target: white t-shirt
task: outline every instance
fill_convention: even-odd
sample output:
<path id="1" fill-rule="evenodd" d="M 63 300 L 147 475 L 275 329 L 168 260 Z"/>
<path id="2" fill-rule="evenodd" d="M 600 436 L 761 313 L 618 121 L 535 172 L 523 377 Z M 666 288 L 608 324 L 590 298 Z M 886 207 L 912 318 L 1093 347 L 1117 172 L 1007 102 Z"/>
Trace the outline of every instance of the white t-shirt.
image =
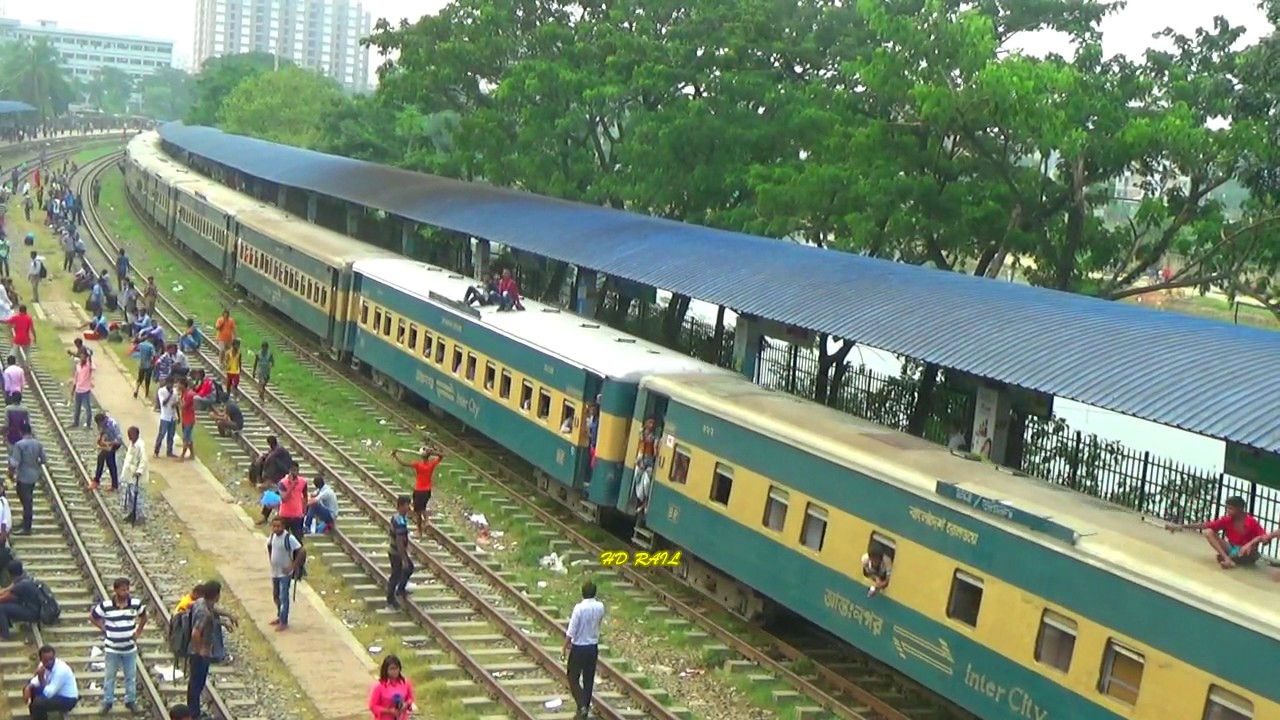
<path id="1" fill-rule="evenodd" d="M 178 397 L 178 393 L 177 389 L 171 390 L 165 387 L 160 387 L 157 397 L 160 408 L 160 420 L 165 421 L 174 421 L 176 417 L 176 408 Z"/>
<path id="2" fill-rule="evenodd" d="M 878 576 L 882 576 L 886 579 L 892 576 L 892 560 L 887 556 L 882 556 L 879 571 L 872 567 L 869 554 L 864 554 L 861 559 L 864 574 L 874 577 Z"/>
<path id="3" fill-rule="evenodd" d="M 12 513 L 10 505 L 6 497 L 0 497 L 0 530 L 12 530 Z"/>

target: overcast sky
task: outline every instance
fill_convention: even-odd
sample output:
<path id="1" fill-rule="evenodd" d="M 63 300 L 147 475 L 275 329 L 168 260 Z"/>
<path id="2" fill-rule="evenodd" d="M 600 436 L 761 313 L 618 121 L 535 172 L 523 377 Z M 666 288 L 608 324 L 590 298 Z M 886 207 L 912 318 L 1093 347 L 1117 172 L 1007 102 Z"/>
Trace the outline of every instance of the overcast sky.
<path id="1" fill-rule="evenodd" d="M 10 0 L 0 0 L 2 14 L 30 24 L 38 20 L 53 20 L 64 28 L 134 35 L 171 40 L 176 43 L 175 52 L 180 65 L 189 64 L 193 49 L 195 0 L 122 0 L 115 2 L 100 0 L 55 0 L 47 3 Z M 1109 18 L 1104 27 L 1107 52 L 1139 55 L 1152 44 L 1151 35 L 1167 26 L 1186 33 L 1209 23 L 1214 15 L 1222 14 L 1234 23 L 1246 25 L 1254 36 L 1265 33 L 1269 27 L 1255 0 L 1214 0 L 1210 3 L 1187 0 L 1130 0 L 1128 7 L 1120 14 Z M 438 11 L 448 0 L 366 0 L 365 7 L 376 18 L 415 18 Z M 1065 46 L 1051 38 L 1032 37 L 1023 39 L 1020 44 L 1031 52 L 1065 51 Z"/>

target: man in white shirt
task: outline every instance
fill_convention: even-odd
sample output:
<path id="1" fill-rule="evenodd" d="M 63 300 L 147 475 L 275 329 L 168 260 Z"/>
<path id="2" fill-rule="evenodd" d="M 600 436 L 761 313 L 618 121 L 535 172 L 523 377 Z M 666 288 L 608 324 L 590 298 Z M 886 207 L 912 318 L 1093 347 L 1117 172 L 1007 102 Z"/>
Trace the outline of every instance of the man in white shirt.
<path id="1" fill-rule="evenodd" d="M 153 457 L 159 457 L 162 442 L 166 444 L 167 457 L 174 457 L 173 447 L 176 428 L 176 408 L 180 397 L 174 386 L 174 379 L 171 374 L 157 392 L 157 406 L 160 413 L 158 434 L 154 446 Z"/>
<path id="2" fill-rule="evenodd" d="M 597 589 L 593 582 L 587 581 L 582 587 L 582 600 L 573 609 L 567 630 L 563 654 L 567 659 L 567 671 L 571 692 L 577 704 L 577 719 L 587 718 L 590 707 L 597 664 L 601 625 L 605 615 L 605 607 L 596 597 Z"/>
<path id="3" fill-rule="evenodd" d="M 71 712 L 78 704 L 79 694 L 74 673 L 65 662 L 57 658 L 53 647 L 46 645 L 39 649 L 40 661 L 35 675 L 23 691 L 24 698 L 28 704 L 31 720 L 49 720 L 50 713 L 55 712 L 65 715 Z"/>
<path id="4" fill-rule="evenodd" d="M 140 427 L 132 426 L 127 429 L 128 446 L 122 474 L 127 484 L 123 498 L 123 509 L 130 522 L 136 523 L 140 519 L 141 495 L 148 478 L 148 463 L 144 444 L 141 439 Z"/>
<path id="5" fill-rule="evenodd" d="M 31 303 L 40 303 L 39 292 L 39 286 L 42 279 L 42 273 L 44 265 L 43 259 L 39 257 L 37 252 L 33 250 L 30 253 L 31 260 L 28 272 L 28 279 L 32 287 L 32 292 Z"/>
<path id="6" fill-rule="evenodd" d="M 0 584 L 7 586 L 12 582 L 7 570 L 9 562 L 13 559 L 12 553 L 9 547 L 9 536 L 12 529 L 12 511 L 11 506 L 5 494 L 5 486 L 0 483 L 0 564 Z"/>

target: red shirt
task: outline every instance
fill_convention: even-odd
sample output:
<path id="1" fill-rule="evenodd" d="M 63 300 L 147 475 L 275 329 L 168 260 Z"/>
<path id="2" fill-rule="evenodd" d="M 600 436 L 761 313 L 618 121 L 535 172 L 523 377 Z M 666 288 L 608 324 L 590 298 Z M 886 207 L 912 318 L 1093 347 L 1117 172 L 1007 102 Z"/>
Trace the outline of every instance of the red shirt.
<path id="1" fill-rule="evenodd" d="M 182 397 L 180 411 L 182 425 L 194 425 L 196 421 L 196 416 L 194 400 L 196 396 L 195 392 L 191 390 L 187 390 Z"/>
<path id="2" fill-rule="evenodd" d="M 14 331 L 14 344 L 25 347 L 31 345 L 34 322 L 30 315 L 23 313 L 19 313 L 4 321 L 12 326 Z"/>
<path id="3" fill-rule="evenodd" d="M 282 491 L 282 498 L 279 510 L 279 515 L 284 518 L 302 518 L 304 514 L 306 479 L 300 476 L 291 479 L 287 474 L 279 483 Z"/>
<path id="4" fill-rule="evenodd" d="M 416 473 L 415 484 L 415 491 L 428 491 L 432 490 L 433 476 L 435 470 L 442 460 L 438 457 L 428 461 L 419 461 L 411 464 Z"/>
<path id="5" fill-rule="evenodd" d="M 512 278 L 504 278 L 499 281 L 498 289 L 500 293 L 510 295 L 511 299 L 515 300 L 519 300 L 521 296 L 518 283 Z"/>
<path id="6" fill-rule="evenodd" d="M 211 393 L 213 389 L 213 383 L 210 378 L 206 377 L 197 389 L 196 393 L 199 397 L 204 398 L 208 397 Z"/>
<path id="7" fill-rule="evenodd" d="M 1230 544 L 1237 547 L 1241 547 L 1256 538 L 1263 536 L 1267 533 L 1255 517 L 1245 514 L 1242 519 L 1242 523 L 1237 524 L 1229 514 L 1206 524 L 1207 528 L 1224 534 Z"/>

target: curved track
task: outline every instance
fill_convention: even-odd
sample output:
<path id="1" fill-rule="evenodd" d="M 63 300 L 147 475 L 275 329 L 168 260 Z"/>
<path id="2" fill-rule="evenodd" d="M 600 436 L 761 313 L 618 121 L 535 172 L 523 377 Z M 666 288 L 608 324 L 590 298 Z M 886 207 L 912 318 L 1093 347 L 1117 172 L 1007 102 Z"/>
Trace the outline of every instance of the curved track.
<path id="1" fill-rule="evenodd" d="M 432 533 L 437 544 L 429 553 L 421 537 L 411 542 L 411 557 L 418 568 L 418 589 L 401 609 L 439 643 L 457 666 L 432 668 L 438 675 L 467 677 L 507 713 L 527 720 L 562 717 L 563 711 L 543 707 L 548 700 L 563 696 L 567 678 L 556 651 L 563 627 L 526 594 L 527 588 L 513 586 L 491 567 L 476 547 L 460 544 L 442 533 Z M 332 552 L 326 539 L 309 540 L 327 563 L 342 572 L 369 603 L 381 603 L 388 577 L 385 569 L 391 508 L 399 491 L 353 456 L 276 391 L 267 389 L 265 402 L 259 402 L 252 380 L 245 376 L 239 402 L 246 415 L 246 427 L 239 437 L 222 439 L 223 448 L 246 470 L 251 459 L 266 451 L 265 436 L 274 435 L 302 461 L 304 476 L 323 475 L 337 492 L 345 509 L 340 522 L 328 536 L 339 552 Z M 595 709 L 606 720 L 646 717 L 675 720 L 680 716 L 622 671 L 601 662 L 602 682 L 597 684 Z M 90 205 L 84 230 L 109 258 L 115 248 Z M 176 332 L 186 315 L 163 294 L 153 316 Z M 203 367 L 209 374 L 225 379 L 215 355 L 206 347 L 194 355 L 188 354 L 193 367 Z M 87 167 L 81 181 L 114 164 L 114 155 Z M 464 705 L 483 711 L 483 695 L 465 700 Z M 424 568 L 432 578 L 421 588 Z"/>
<path id="2" fill-rule="evenodd" d="M 692 622 L 711 644 L 707 649 L 722 650 L 760 668 L 830 714 L 851 720 L 901 720 L 931 718 L 971 718 L 905 678 L 827 634 L 799 633 L 792 642 L 762 633 L 768 647 L 760 648 L 717 623 L 697 606 L 701 597 L 675 591 L 631 568 L 613 568 L 631 587 L 635 595 L 660 600 L 664 609 Z M 265 312 L 252 311 L 253 323 L 288 343 L 277 347 L 293 363 L 313 369 L 319 375 L 341 380 L 342 395 L 353 397 L 358 409 L 388 418 L 388 422 L 415 436 L 428 426 L 433 440 L 463 462 L 474 482 L 499 491 L 515 515 L 551 537 L 565 538 L 574 556 L 593 560 L 605 551 L 625 549 L 621 544 L 602 546 L 580 533 L 578 522 L 569 522 L 529 499 L 529 481 L 522 462 L 508 455 L 502 448 L 451 419 L 423 413 L 396 401 L 348 368 L 320 359 L 312 342 L 296 339 L 297 330 Z M 356 501 L 362 505 L 391 500 L 398 491 L 348 456 L 316 465 L 328 477 L 334 477 L 328 470 L 354 472 L 359 482 L 343 487 L 347 492 L 368 493 Z M 223 282 L 201 262 L 190 259 L 185 251 L 175 246 L 173 251 L 195 272 L 203 273 L 217 284 Z M 446 547 L 458 546 L 447 529 L 432 526 L 432 538 Z M 165 297 L 161 296 L 172 320 L 185 315 Z M 542 620 L 551 633 L 561 633 L 563 627 L 548 616 Z M 324 433 L 308 420 L 301 425 L 314 438 Z M 242 304 L 237 311 L 241 318 L 252 310 Z M 114 244 L 102 248 L 108 257 L 114 254 Z M 239 296 L 226 292 L 229 303 L 239 302 Z M 471 456 L 486 458 L 492 462 L 476 462 Z M 246 386 L 252 385 L 247 376 L 241 382 Z M 614 677 L 626 677 L 619 670 Z"/>

